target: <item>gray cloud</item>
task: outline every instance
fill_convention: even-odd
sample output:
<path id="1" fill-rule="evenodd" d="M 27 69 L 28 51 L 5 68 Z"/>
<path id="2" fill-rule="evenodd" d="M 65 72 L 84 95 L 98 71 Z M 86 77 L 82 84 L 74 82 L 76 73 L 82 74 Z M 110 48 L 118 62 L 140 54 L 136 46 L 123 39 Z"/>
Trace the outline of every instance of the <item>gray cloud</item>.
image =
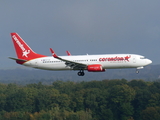
<path id="1" fill-rule="evenodd" d="M 74 0 L 67 1 L 63 0 L 59 1 L 54 1 L 50 0 L 46 1 L 39 0 L 38 2 L 29 0 L 27 1 L 0 1 L 0 13 L 1 17 L 0 22 L 1 26 L 0 33 L 1 40 L 4 43 L 0 45 L 1 49 L 1 54 L 3 67 L 8 66 L 12 66 L 14 63 L 7 59 L 8 56 L 15 56 L 9 33 L 12 32 L 18 32 L 23 39 L 37 52 L 48 55 L 50 55 L 48 48 L 51 47 L 60 54 L 65 55 L 64 50 L 69 50 L 75 54 L 81 54 L 88 53 L 92 54 L 97 53 L 133 53 L 140 54 L 144 55 L 153 60 L 154 64 L 159 64 L 159 58 L 155 55 L 159 53 L 160 25 L 160 14 L 159 16 L 160 6 L 159 8 L 160 1 L 156 0 L 152 1 L 148 0 L 135 1 L 131 1 L 125 0 L 121 1 L 117 0 L 113 1 L 83 1 L 72 1 Z M 9 64 L 3 64 L 7 62 Z"/>

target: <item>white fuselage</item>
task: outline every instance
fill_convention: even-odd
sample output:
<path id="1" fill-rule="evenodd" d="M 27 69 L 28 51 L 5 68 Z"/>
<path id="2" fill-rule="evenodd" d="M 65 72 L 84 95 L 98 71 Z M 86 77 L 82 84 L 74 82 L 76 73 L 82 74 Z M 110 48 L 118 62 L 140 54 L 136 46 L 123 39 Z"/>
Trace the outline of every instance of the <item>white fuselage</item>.
<path id="1" fill-rule="evenodd" d="M 147 59 L 143 56 L 134 54 L 104 54 L 100 55 L 88 55 L 66 56 L 58 56 L 60 57 L 67 60 L 72 61 L 79 63 L 82 63 L 88 65 L 98 64 L 102 65 L 102 68 L 105 69 L 125 68 L 138 68 L 151 64 L 152 62 L 151 60 Z M 64 61 L 59 60 L 51 56 L 52 57 L 44 57 L 31 60 L 24 63 L 23 65 L 30 67 L 41 69 L 50 70 L 73 70 L 71 67 L 66 65 Z M 74 70 L 76 70 L 75 68 Z"/>

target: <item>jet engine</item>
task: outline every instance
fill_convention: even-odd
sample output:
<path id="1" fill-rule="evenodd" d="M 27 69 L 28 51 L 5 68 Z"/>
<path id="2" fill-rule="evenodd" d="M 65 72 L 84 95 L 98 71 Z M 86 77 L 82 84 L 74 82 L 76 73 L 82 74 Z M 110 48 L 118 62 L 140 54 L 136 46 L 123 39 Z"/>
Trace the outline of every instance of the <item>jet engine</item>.
<path id="1" fill-rule="evenodd" d="M 90 72 L 104 72 L 106 70 L 102 68 L 102 65 L 98 64 L 92 64 L 94 65 L 89 65 L 87 66 L 87 70 Z"/>

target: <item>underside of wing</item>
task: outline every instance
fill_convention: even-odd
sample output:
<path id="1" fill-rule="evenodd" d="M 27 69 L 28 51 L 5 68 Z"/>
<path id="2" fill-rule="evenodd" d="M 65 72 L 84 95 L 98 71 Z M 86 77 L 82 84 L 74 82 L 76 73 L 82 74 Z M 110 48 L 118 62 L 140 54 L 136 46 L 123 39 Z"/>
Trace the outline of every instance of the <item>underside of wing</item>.
<path id="1" fill-rule="evenodd" d="M 85 64 L 75 62 L 62 59 L 64 60 L 61 61 L 64 61 L 66 65 L 67 66 L 71 67 L 73 70 L 82 69 L 86 69 L 87 65 Z"/>

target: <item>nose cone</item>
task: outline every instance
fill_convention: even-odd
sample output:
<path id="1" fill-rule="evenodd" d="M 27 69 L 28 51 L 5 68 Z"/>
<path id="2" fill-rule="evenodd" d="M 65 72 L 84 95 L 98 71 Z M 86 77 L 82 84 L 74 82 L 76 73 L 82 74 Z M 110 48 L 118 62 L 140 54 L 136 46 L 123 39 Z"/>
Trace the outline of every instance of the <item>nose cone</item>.
<path id="1" fill-rule="evenodd" d="M 148 59 L 147 58 L 146 62 L 148 65 L 152 63 L 152 61 Z"/>

